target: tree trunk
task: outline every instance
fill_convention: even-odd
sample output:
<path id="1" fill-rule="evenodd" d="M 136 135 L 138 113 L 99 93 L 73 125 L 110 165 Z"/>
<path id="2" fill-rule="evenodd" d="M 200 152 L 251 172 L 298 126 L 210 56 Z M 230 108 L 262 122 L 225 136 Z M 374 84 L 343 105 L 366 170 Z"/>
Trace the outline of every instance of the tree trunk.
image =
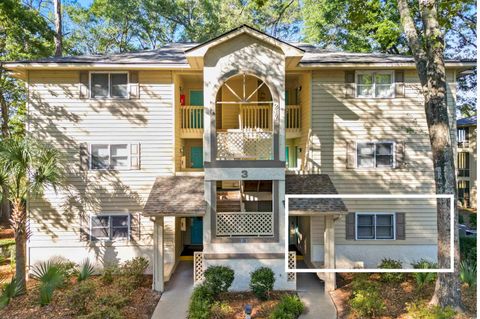
<path id="1" fill-rule="evenodd" d="M 1 126 L 1 131 L 2 139 L 8 138 L 9 134 L 9 108 L 4 96 L 4 92 L 1 86 L 1 83 L 3 83 L 3 76 L 4 74 L 2 66 L 0 65 L 0 103 L 2 123 Z M 7 224 L 9 223 L 10 215 L 10 203 L 8 199 L 9 197 L 8 189 L 4 188 L 2 193 L 1 210 L 1 214 L 0 216 L 2 221 Z"/>
<path id="2" fill-rule="evenodd" d="M 13 207 L 11 223 L 15 233 L 15 246 L 16 250 L 15 254 L 16 260 L 16 270 L 15 275 L 17 280 L 19 284 L 23 289 L 23 291 L 26 291 L 26 242 L 27 238 L 26 217 L 26 212 L 25 207 L 21 201 L 18 199 L 13 202 Z"/>
<path id="3" fill-rule="evenodd" d="M 397 0 L 402 26 L 415 60 L 417 72 L 420 80 L 425 101 L 425 110 L 432 152 L 436 194 L 453 194 L 456 199 L 456 182 L 454 156 L 451 138 L 451 129 L 449 123 L 449 117 L 446 99 L 446 76 L 444 60 L 444 37 L 438 22 L 437 5 L 436 0 L 419 0 L 419 6 L 423 24 L 423 30 L 418 31 L 407 0 Z M 454 200 L 454 216 L 450 216 L 450 203 L 448 199 L 437 199 L 437 228 L 438 262 L 439 268 L 450 268 L 451 246 L 450 238 L 452 230 L 454 234 L 454 273 L 438 273 L 435 291 L 430 304 L 437 304 L 443 307 L 451 306 L 457 309 L 461 308 L 459 269 L 458 212 Z M 453 217 L 454 229 L 450 229 L 451 221 Z M 420 38 L 419 34 L 424 34 L 424 39 Z"/>
<path id="4" fill-rule="evenodd" d="M 54 0 L 54 4 L 55 26 L 55 34 L 54 38 L 55 46 L 55 55 L 56 57 L 60 57 L 62 56 L 63 48 L 63 44 L 62 25 L 61 0 Z"/>

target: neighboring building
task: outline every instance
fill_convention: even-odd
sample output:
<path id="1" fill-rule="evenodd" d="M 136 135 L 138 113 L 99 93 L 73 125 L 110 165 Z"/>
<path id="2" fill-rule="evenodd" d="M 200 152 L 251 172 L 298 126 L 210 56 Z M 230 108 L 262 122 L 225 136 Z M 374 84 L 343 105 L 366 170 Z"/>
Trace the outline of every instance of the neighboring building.
<path id="1" fill-rule="evenodd" d="M 471 208 L 476 209 L 477 181 L 477 145 L 476 141 L 477 129 L 477 116 L 471 116 L 473 117 L 464 118 L 457 120 L 457 178 L 458 200 L 460 205 L 465 208 Z"/>
<path id="2" fill-rule="evenodd" d="M 87 256 L 101 264 L 121 261 L 137 256 L 150 257 L 154 279 L 154 288 L 161 291 L 183 253 L 193 255 L 195 280 L 200 281 L 204 267 L 217 264 L 228 265 L 236 271 L 233 289 L 248 289 L 249 272 L 262 265 L 274 269 L 277 289 L 295 289 L 295 275 L 285 273 L 285 243 L 304 256 L 308 267 L 375 267 L 383 257 L 401 259 L 406 267 L 419 258 L 437 260 L 436 200 L 337 200 L 294 205 L 286 226 L 284 194 L 435 194 L 430 144 L 422 97 L 413 59 L 407 56 L 336 52 L 318 49 L 310 45 L 287 43 L 243 25 L 203 44 L 176 43 L 154 50 L 103 56 L 66 57 L 10 63 L 5 66 L 28 83 L 28 133 L 49 142 L 67 154 L 67 186 L 57 194 L 49 190 L 42 199 L 32 199 L 28 209 L 31 234 L 28 246 L 29 265 L 57 255 L 79 262 Z M 448 105 L 454 119 L 456 75 L 475 63 L 462 61 L 447 61 Z M 335 286 L 334 277 L 321 275 L 330 290 Z M 293 251 L 288 260 L 292 267 L 296 264 Z"/>

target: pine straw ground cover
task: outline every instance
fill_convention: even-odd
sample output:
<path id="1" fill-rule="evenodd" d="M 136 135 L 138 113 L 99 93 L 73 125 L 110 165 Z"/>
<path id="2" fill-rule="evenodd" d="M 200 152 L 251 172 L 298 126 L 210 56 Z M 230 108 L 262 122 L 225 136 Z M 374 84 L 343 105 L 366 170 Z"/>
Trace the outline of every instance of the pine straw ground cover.
<path id="1" fill-rule="evenodd" d="M 42 307 L 39 304 L 38 282 L 32 279 L 27 282 L 28 292 L 24 295 L 14 298 L 8 306 L 0 311 L 0 318 L 19 319 L 59 319 L 80 318 L 68 297 L 70 293 L 78 283 L 73 279 L 63 288 L 55 290 L 52 301 L 49 305 Z M 84 281 L 91 282 L 95 290 L 94 295 L 86 305 L 87 309 L 86 314 L 90 314 L 101 307 L 92 300 L 112 297 L 116 299 L 126 298 L 124 304 L 119 307 L 119 312 L 121 317 L 131 319 L 149 319 L 151 316 L 160 298 L 160 294 L 152 291 L 152 275 L 145 275 L 143 281 L 139 287 L 128 293 L 123 292 L 116 282 L 109 284 L 104 283 L 99 276 L 93 276 Z M 94 315 L 87 318 L 97 318 Z"/>
<path id="2" fill-rule="evenodd" d="M 428 303 L 432 296 L 434 291 L 434 282 L 426 285 L 421 289 L 417 289 L 415 281 L 410 275 L 406 275 L 405 279 L 400 283 L 386 282 L 381 282 L 379 274 L 372 274 L 369 279 L 378 283 L 380 295 L 386 307 L 382 314 L 376 317 L 371 317 L 377 319 L 417 319 L 409 317 L 406 305 L 408 303 L 421 302 Z M 349 303 L 352 297 L 352 284 L 354 277 L 354 273 L 341 273 L 337 275 L 337 282 L 338 288 L 330 294 L 338 311 L 338 319 L 361 319 L 352 310 Z M 455 319 L 467 319 L 476 317 L 476 288 L 470 289 L 464 285 L 462 288 L 462 300 L 465 307 L 465 314 L 457 315 Z"/>
<path id="3" fill-rule="evenodd" d="M 252 306 L 252 318 L 259 319 L 267 319 L 271 313 L 279 303 L 282 296 L 295 294 L 294 292 L 280 291 L 270 292 L 270 299 L 263 301 L 259 299 L 251 292 L 231 292 L 221 293 L 218 298 L 218 299 L 211 309 L 211 319 L 245 319 L 245 306 L 248 304 Z"/>

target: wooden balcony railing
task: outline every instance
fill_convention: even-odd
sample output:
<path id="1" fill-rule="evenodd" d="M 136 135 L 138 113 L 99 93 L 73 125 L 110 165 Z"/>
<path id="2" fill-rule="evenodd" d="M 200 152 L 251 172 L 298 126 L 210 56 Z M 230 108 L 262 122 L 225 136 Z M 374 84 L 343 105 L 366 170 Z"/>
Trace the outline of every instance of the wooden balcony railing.
<path id="1" fill-rule="evenodd" d="M 217 132 L 217 160 L 269 160 L 273 159 L 273 131 L 258 131 L 236 130 L 227 130 L 229 131 Z"/>
<path id="2" fill-rule="evenodd" d="M 273 212 L 217 212 L 216 225 L 216 235 L 219 237 L 269 237 L 274 235 L 274 219 Z"/>
<path id="3" fill-rule="evenodd" d="M 240 114 L 239 118 L 240 122 L 239 125 L 240 129 L 259 129 L 272 130 L 272 105 L 240 105 Z"/>
<path id="4" fill-rule="evenodd" d="M 181 119 L 180 128 L 182 137 L 196 137 L 200 138 L 203 134 L 204 122 L 204 106 L 181 106 Z"/>
<path id="5" fill-rule="evenodd" d="M 286 109 L 285 120 L 285 126 L 287 137 L 287 138 L 298 137 L 301 133 L 301 110 L 300 105 L 288 105 Z M 296 136 L 291 136 L 294 135 Z"/>

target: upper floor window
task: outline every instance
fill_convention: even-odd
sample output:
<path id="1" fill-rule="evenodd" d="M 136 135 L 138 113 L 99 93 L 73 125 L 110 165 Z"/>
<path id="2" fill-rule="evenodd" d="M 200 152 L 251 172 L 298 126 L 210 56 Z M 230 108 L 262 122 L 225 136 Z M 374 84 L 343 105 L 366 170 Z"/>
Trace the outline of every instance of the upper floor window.
<path id="1" fill-rule="evenodd" d="M 130 169 L 130 149 L 129 144 L 92 144 L 90 151 L 90 168 L 95 170 L 118 169 Z"/>
<path id="2" fill-rule="evenodd" d="M 469 128 L 467 127 L 457 128 L 457 135 L 458 147 L 468 147 L 469 145 Z"/>
<path id="3" fill-rule="evenodd" d="M 459 152 L 457 156 L 458 176 L 461 177 L 469 177 L 469 167 L 470 169 L 469 160 L 469 153 L 467 152 Z"/>
<path id="4" fill-rule="evenodd" d="M 389 98 L 394 97 L 394 71 L 356 71 L 356 96 L 363 98 Z"/>
<path id="5" fill-rule="evenodd" d="M 395 239 L 395 213 L 356 213 L 356 233 L 357 239 L 369 239 L 373 240 L 386 239 Z"/>
<path id="6" fill-rule="evenodd" d="M 373 168 L 390 167 L 394 167 L 394 142 L 363 142 L 361 143 L 357 143 L 357 168 Z"/>
<path id="7" fill-rule="evenodd" d="M 128 72 L 111 72 L 107 73 L 103 72 L 90 72 L 90 86 L 91 98 L 128 98 Z"/>
<path id="8" fill-rule="evenodd" d="M 92 215 L 90 221 L 90 235 L 91 239 L 95 240 L 104 239 L 102 240 L 127 239 L 130 237 L 130 215 L 126 214 L 122 215 L 109 215 L 104 214 L 100 215 Z"/>

